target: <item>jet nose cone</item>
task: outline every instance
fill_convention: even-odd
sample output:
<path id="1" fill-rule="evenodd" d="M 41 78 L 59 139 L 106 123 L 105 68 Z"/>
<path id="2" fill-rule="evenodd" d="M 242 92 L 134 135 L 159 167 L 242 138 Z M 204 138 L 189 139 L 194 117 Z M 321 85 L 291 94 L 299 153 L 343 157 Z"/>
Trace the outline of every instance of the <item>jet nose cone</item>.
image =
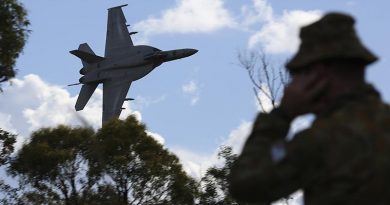
<path id="1" fill-rule="evenodd" d="M 186 54 L 187 52 L 187 56 L 190 56 L 198 52 L 198 50 L 196 49 L 185 49 L 187 50 Z"/>

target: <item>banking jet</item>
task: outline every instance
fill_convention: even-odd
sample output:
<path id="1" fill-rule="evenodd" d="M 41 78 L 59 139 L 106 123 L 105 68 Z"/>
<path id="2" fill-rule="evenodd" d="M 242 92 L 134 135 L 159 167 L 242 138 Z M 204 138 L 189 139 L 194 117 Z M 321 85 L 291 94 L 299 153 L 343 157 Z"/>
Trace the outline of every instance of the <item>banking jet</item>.
<path id="1" fill-rule="evenodd" d="M 103 123 L 112 118 L 118 118 L 123 109 L 122 106 L 124 101 L 133 100 L 132 98 L 127 98 L 126 96 L 132 82 L 142 78 L 149 73 L 155 68 L 165 62 L 179 59 L 190 56 L 196 53 L 197 49 L 180 49 L 164 51 L 154 47 L 143 45 L 134 45 L 130 36 L 138 32 L 128 32 L 126 21 L 122 8 L 128 4 L 108 9 L 108 16 L 105 52 L 104 57 L 99 56 L 94 53 L 87 43 L 80 44 L 78 50 L 73 50 L 69 52 L 81 59 L 83 66 L 80 71 L 81 77 L 78 83 L 72 85 L 82 84 L 82 85 L 75 107 L 76 111 L 83 110 L 99 83 L 103 83 L 103 102 L 102 119 Z"/>

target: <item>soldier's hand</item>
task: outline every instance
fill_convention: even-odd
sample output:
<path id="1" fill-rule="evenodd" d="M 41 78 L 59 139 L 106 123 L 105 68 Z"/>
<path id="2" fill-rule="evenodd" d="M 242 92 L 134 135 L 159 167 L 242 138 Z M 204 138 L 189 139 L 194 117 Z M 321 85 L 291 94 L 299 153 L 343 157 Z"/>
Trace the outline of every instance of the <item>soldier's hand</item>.
<path id="1" fill-rule="evenodd" d="M 322 99 L 328 82 L 327 78 L 321 76 L 322 73 L 318 72 L 311 72 L 308 74 L 301 74 L 294 76 L 292 81 L 285 89 L 283 97 L 281 103 L 280 108 L 292 119 L 300 115 L 312 112 L 320 104 Z"/>

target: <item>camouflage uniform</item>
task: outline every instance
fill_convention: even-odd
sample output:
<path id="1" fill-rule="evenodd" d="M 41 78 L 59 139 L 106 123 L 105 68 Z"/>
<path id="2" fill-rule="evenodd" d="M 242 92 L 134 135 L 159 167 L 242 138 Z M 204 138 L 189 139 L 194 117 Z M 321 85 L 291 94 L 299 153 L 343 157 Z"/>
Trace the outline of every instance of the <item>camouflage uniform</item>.
<path id="1" fill-rule="evenodd" d="M 232 192 L 236 198 L 251 201 L 261 201 L 270 202 L 286 196 L 300 188 L 304 189 L 305 205 L 336 204 L 346 205 L 351 204 L 390 204 L 390 108 L 382 102 L 378 93 L 370 85 L 366 85 L 340 98 L 325 115 L 318 117 L 310 128 L 296 134 L 292 140 L 288 142 L 284 139 L 290 127 L 290 120 L 276 109 L 269 114 L 262 113 L 258 115 L 251 134 L 248 139 L 240 156 L 233 167 L 230 180 Z"/>
<path id="2" fill-rule="evenodd" d="M 252 132 L 248 138 L 241 154 L 232 168 L 229 180 L 231 193 L 236 199 L 251 202 L 261 202 L 268 203 L 289 195 L 299 189 L 303 189 L 305 205 L 353 205 L 360 204 L 381 205 L 390 204 L 390 107 L 382 102 L 379 94 L 371 85 L 363 84 L 341 96 L 330 105 L 324 114 L 318 115 L 311 127 L 296 134 L 293 139 L 289 141 L 285 138 L 289 130 L 291 121 L 279 108 L 274 109 L 270 114 L 260 113 L 255 122 Z M 300 65 L 295 60 L 300 58 L 299 53 L 288 65 Z M 306 56 L 305 62 L 321 59 L 316 56 L 312 59 Z M 368 59 L 372 62 L 376 59 L 372 54 Z M 305 44 L 304 38 L 302 44 Z"/>

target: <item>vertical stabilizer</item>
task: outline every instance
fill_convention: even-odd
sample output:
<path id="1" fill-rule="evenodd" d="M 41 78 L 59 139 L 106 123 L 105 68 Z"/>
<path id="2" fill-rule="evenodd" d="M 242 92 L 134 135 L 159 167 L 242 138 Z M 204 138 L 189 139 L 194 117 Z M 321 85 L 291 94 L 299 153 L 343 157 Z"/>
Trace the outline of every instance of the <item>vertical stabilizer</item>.
<path id="1" fill-rule="evenodd" d="M 78 50 L 81 51 L 91 54 L 96 55 L 87 43 L 82 43 L 84 44 L 80 44 Z M 87 67 L 88 63 L 85 61 L 81 59 L 82 63 L 84 67 Z"/>
<path id="2" fill-rule="evenodd" d="M 92 83 L 88 84 L 84 84 L 81 89 L 75 106 L 76 111 L 83 110 L 83 109 L 87 103 L 94 92 L 96 88 L 98 85 L 98 83 Z"/>

